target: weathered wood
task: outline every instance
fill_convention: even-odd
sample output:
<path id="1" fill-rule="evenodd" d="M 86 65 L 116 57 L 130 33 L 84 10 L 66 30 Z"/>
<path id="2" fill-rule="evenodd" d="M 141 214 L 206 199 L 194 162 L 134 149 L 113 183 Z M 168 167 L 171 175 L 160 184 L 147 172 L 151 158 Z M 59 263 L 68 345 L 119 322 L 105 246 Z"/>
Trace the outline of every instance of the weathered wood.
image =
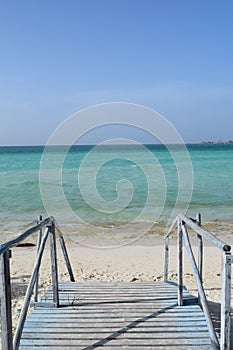
<path id="1" fill-rule="evenodd" d="M 0 256 L 0 290 L 1 312 L 1 325 L 2 345 L 2 349 L 7 350 L 13 350 L 12 335 L 12 316 L 11 293 L 10 270 L 9 260 L 11 254 L 9 250 L 8 250 Z"/>
<path id="2" fill-rule="evenodd" d="M 168 276 L 169 260 L 169 237 L 166 237 L 165 240 L 165 248 L 164 265 L 164 281 L 167 282 L 168 280 Z"/>
<path id="3" fill-rule="evenodd" d="M 86 337 L 95 335 L 96 338 L 105 336 L 114 332 L 118 331 L 121 326 L 120 324 L 113 327 L 98 327 L 96 324 L 95 327 L 86 325 L 80 328 L 78 324 L 74 325 L 72 322 L 69 328 L 61 326 L 53 327 L 48 326 L 46 327 L 40 327 L 40 329 L 32 328 L 27 328 L 27 332 L 24 333 L 25 338 L 29 336 L 29 335 L 36 339 L 41 339 L 45 338 L 48 339 L 54 337 L 54 335 L 59 335 L 62 339 L 67 333 L 69 334 L 74 333 L 77 338 L 86 336 Z M 169 331 L 174 332 L 176 337 L 180 337 L 185 331 L 189 332 L 191 331 L 187 331 L 187 325 L 181 326 L 171 325 L 167 323 L 163 325 L 159 325 L 155 323 L 150 326 L 138 326 L 133 329 L 130 329 L 126 332 L 131 335 L 136 333 L 136 337 L 140 336 L 144 336 L 144 339 L 150 337 L 154 335 L 159 336 L 159 334 L 166 335 L 166 329 L 169 328 Z M 190 329 L 195 327 L 197 335 L 192 331 L 192 337 L 196 337 L 199 338 L 205 336 L 209 338 L 208 332 L 206 329 L 206 325 L 200 326 L 195 323 L 189 325 Z M 156 327 L 160 326 L 160 331 L 156 331 Z M 72 332 L 70 329 L 71 326 Z M 191 334 L 189 337 L 191 338 Z"/>
<path id="4" fill-rule="evenodd" d="M 50 226 L 50 243 L 51 263 L 52 276 L 53 296 L 53 302 L 56 306 L 57 308 L 59 305 L 59 301 L 58 282 L 58 276 L 57 257 L 56 246 L 55 227 L 54 222 L 52 222 Z"/>
<path id="5" fill-rule="evenodd" d="M 70 261 L 66 247 L 65 243 L 64 238 L 61 234 L 59 237 L 59 239 L 62 251 L 65 261 L 70 278 L 71 283 L 72 282 L 75 282 L 75 280 L 73 272 Z"/>
<path id="6" fill-rule="evenodd" d="M 194 275 L 194 277 L 198 290 L 200 297 L 201 304 L 205 315 L 210 335 L 212 343 L 213 349 L 219 350 L 219 341 L 214 328 L 210 314 L 206 297 L 203 287 L 202 282 L 200 278 L 197 266 L 193 252 L 191 246 L 188 234 L 186 228 L 184 224 L 182 224 L 182 230 L 186 248 L 188 254 L 190 259 Z"/>
<path id="7" fill-rule="evenodd" d="M 199 234 L 197 234 L 198 253 L 198 269 L 201 281 L 202 283 L 203 281 L 203 243 L 202 236 Z M 199 213 L 197 213 L 196 218 L 196 222 L 199 227 L 201 227 L 201 214 Z M 198 291 L 198 299 L 200 303 L 200 296 Z"/>
<path id="8" fill-rule="evenodd" d="M 39 249 L 36 264 L 29 284 L 14 341 L 14 350 L 17 350 L 24 325 L 26 326 L 20 349 L 28 349 L 36 346 L 41 347 L 44 340 L 48 341 L 47 345 L 51 350 L 53 346 L 50 340 L 56 342 L 56 348 L 72 347 L 86 349 L 105 346 L 109 349 L 144 348 L 169 348 L 175 346 L 179 348 L 193 346 L 218 349 L 218 338 L 214 339 L 211 327 L 212 324 L 202 283 L 203 255 L 203 238 L 207 239 L 224 252 L 229 252 L 231 247 L 200 227 L 201 218 L 197 216 L 195 220 L 180 215 L 174 221 L 165 241 L 165 255 L 164 278 L 167 282 L 168 276 L 169 254 L 169 236 L 178 220 L 183 221 L 197 232 L 198 242 L 198 265 L 194 257 L 190 243 L 188 234 L 184 225 L 178 230 L 178 283 L 156 283 L 156 290 L 152 288 L 150 283 L 142 283 L 124 284 L 88 283 L 84 284 L 66 283 L 60 285 L 60 292 L 58 286 L 57 258 L 54 219 L 49 218 L 32 228 L 16 239 L 6 243 L 0 246 L 0 256 L 8 251 L 9 247 L 13 247 L 33 233 L 46 225 L 50 225 L 49 231 L 46 231 L 47 238 L 50 232 L 50 247 L 52 267 L 52 287 L 41 302 L 34 303 L 36 308 L 30 317 L 30 321 L 24 322 L 33 291 L 35 289 L 35 300 L 38 301 L 37 287 L 40 263 L 45 243 L 42 239 Z M 230 324 L 230 265 L 233 261 L 233 256 L 227 255 L 227 264 L 224 268 L 223 279 L 222 323 L 221 327 L 222 337 L 221 349 L 229 350 Z M 187 250 L 195 271 L 194 275 L 198 288 L 200 299 L 208 325 L 212 343 L 208 334 L 202 311 L 195 304 L 195 299 L 191 298 L 183 287 L 183 239 L 184 235 Z M 63 237 L 60 233 L 60 243 L 70 277 L 74 281 L 73 273 Z M 59 305 L 59 300 L 65 308 L 59 309 L 51 307 Z M 178 290 L 178 307 L 177 304 L 177 286 Z M 8 323 L 7 329 L 11 328 Z"/>
<path id="9" fill-rule="evenodd" d="M 188 218 L 185 215 L 181 214 L 175 219 L 182 221 L 185 224 L 189 226 L 197 235 L 198 249 L 198 261 L 197 265 L 192 251 L 188 235 L 186 230 L 187 239 L 186 240 L 186 248 L 190 257 L 193 267 L 196 272 L 194 274 L 194 278 L 201 281 L 197 281 L 199 285 L 198 290 L 198 299 L 201 306 L 206 309 L 205 305 L 202 305 L 203 299 L 207 306 L 207 301 L 204 300 L 201 294 L 205 295 L 202 283 L 203 283 L 203 238 L 204 238 L 223 251 L 223 256 L 227 252 L 228 260 L 228 266 L 224 264 L 222 288 L 222 301 L 221 306 L 222 310 L 221 315 L 222 315 L 221 320 L 221 349 L 228 349 L 230 346 L 230 316 L 230 298 L 229 294 L 231 281 L 230 266 L 233 262 L 233 256 L 230 256 L 231 246 L 225 243 L 225 242 L 218 238 L 209 231 L 205 230 L 201 227 L 201 215 L 199 214 L 196 215 L 196 219 Z M 166 253 L 167 245 L 166 239 L 170 234 L 173 229 L 174 221 L 168 233 L 165 237 L 165 255 L 164 276 L 168 277 L 168 270 Z M 179 243 L 178 244 L 178 285 L 180 282 L 180 275 L 179 256 L 180 252 Z M 178 304 L 180 297 L 178 291 Z M 179 241 L 179 230 L 178 232 L 178 243 Z M 181 230 L 186 229 L 183 226 Z M 212 325 L 211 318 L 210 320 Z M 203 292 L 202 294 L 201 289 Z"/>
<path id="10" fill-rule="evenodd" d="M 35 285 L 34 296 L 34 301 L 37 302 L 38 302 L 38 298 L 39 282 L 39 272 L 38 275 L 36 279 Z M 41 242 L 42 236 L 42 229 L 41 227 L 38 231 L 37 244 L 37 255 L 38 253 Z M 42 215 L 39 215 L 37 223 L 40 224 L 42 221 Z"/>
<path id="11" fill-rule="evenodd" d="M 20 316 L 18 322 L 17 328 L 15 333 L 13 342 L 14 350 L 18 350 L 20 340 L 24 325 L 26 317 L 30 303 L 31 296 L 32 296 L 37 277 L 38 275 L 42 257 L 45 246 L 49 233 L 49 228 L 46 228 L 45 232 L 42 239 L 38 253 L 37 258 L 28 287 L 26 293 Z"/>
<path id="12" fill-rule="evenodd" d="M 218 238 L 210 232 L 206 230 L 205 230 L 201 227 L 200 227 L 191 219 L 190 219 L 183 215 L 179 215 L 180 220 L 184 222 L 197 233 L 201 236 L 206 239 L 214 245 L 220 249 L 224 251 L 229 251 L 231 250 L 231 246 L 225 243 L 225 242 Z"/>
<path id="13" fill-rule="evenodd" d="M 202 282 L 203 280 L 203 243 L 202 238 L 198 233 L 197 237 L 198 241 L 198 269 L 201 280 Z"/>
<path id="14" fill-rule="evenodd" d="M 195 339 L 195 346 L 193 346 L 194 342 L 194 339 L 178 339 L 177 341 L 173 338 L 168 337 L 168 334 L 165 340 L 159 338 L 155 339 L 153 338 L 146 341 L 146 340 L 142 338 L 138 339 L 121 339 L 120 336 L 116 339 L 109 337 L 105 339 L 96 340 L 96 343 L 93 342 L 93 339 L 89 339 L 79 340 L 70 338 L 64 339 L 52 339 L 45 341 L 50 350 L 52 345 L 53 347 L 55 343 L 63 349 L 68 348 L 75 349 L 79 346 L 81 350 L 94 349 L 98 347 L 109 349 L 116 349 L 116 345 L 119 349 L 125 349 L 125 346 L 130 346 L 131 350 L 140 349 L 151 349 L 157 350 L 158 348 L 155 344 L 156 340 L 160 344 L 159 348 L 164 350 L 173 349 L 181 349 L 181 345 L 187 349 L 187 345 L 191 346 L 191 349 L 198 349 L 202 349 L 207 347 L 209 350 L 213 350 L 209 344 L 209 340 L 201 338 L 202 339 Z M 28 339 L 23 341 L 21 349 L 25 349 L 25 346 L 29 346 L 30 349 L 32 349 L 36 346 L 44 346 L 45 339 L 39 340 Z M 125 345 L 122 348 L 122 343 Z M 91 343 L 95 343 L 90 346 Z"/>
<path id="15" fill-rule="evenodd" d="M 178 307 L 175 299 L 171 299 L 167 289 L 176 295 L 177 283 L 152 282 L 148 283 L 139 282 L 136 287 L 131 283 L 107 283 L 89 282 L 65 283 L 59 283 L 59 290 L 63 290 L 63 300 L 67 299 L 67 306 L 63 308 L 35 308 L 27 319 L 20 344 L 20 350 L 36 348 L 63 349 L 90 349 L 99 348 L 116 350 L 125 349 L 155 350 L 182 349 L 212 349 L 206 321 L 203 312 L 184 288 L 185 301 L 192 300 L 191 304 Z M 86 305 L 68 306 L 70 295 L 75 291 L 79 291 Z M 157 297 L 155 302 L 145 297 L 148 293 L 152 296 L 153 292 Z M 109 298 L 107 302 L 102 299 L 109 293 Z M 123 293 L 127 303 L 122 303 Z M 94 300 L 87 300 L 91 294 Z M 46 301 L 48 296 L 50 292 L 45 295 Z"/>
<path id="16" fill-rule="evenodd" d="M 202 236 L 199 234 L 197 234 L 198 250 L 198 269 L 201 280 L 202 282 L 203 276 L 203 243 Z M 196 222 L 199 227 L 201 227 L 201 215 L 199 212 L 196 216 Z"/>
<path id="17" fill-rule="evenodd" d="M 109 346 L 105 349 L 111 350 L 130 350 L 141 349 L 141 346 L 135 346 L 134 348 L 130 345 L 124 345 L 123 349 L 121 345 L 112 345 L 114 346 Z M 176 349 L 183 350 L 194 350 L 193 346 L 186 343 L 187 344 L 179 344 L 179 347 L 176 346 Z M 174 350 L 174 348 L 171 343 L 170 347 L 168 344 L 166 347 L 162 346 L 156 346 L 155 350 L 169 350 L 173 349 Z M 53 346 L 55 345 L 50 345 L 48 350 L 64 350 L 64 346 L 63 345 L 59 345 Z M 198 349 L 207 350 L 211 350 L 211 346 L 207 345 L 209 344 L 202 343 L 201 346 L 198 346 Z M 93 349 L 91 348 L 85 348 L 87 347 L 80 345 L 82 346 L 75 346 L 75 348 L 69 347 L 68 349 L 76 350 Z M 32 348 L 30 344 L 28 345 L 24 345 L 23 348 L 25 350 L 31 350 Z M 35 347 L 38 350 L 45 350 L 44 346 L 43 345 Z M 148 347 L 145 349 L 149 350 L 153 349 L 153 347 Z"/>
<path id="18" fill-rule="evenodd" d="M 173 221 L 173 222 L 168 231 L 168 232 L 165 237 L 165 248 L 164 265 L 164 282 L 167 282 L 168 280 L 169 261 L 169 244 L 170 236 L 175 227 L 178 223 L 178 218 L 176 217 Z"/>
<path id="19" fill-rule="evenodd" d="M 41 317 L 42 322 L 49 322 L 49 319 L 58 318 L 60 319 L 65 318 L 75 319 L 77 313 L 81 316 L 84 316 L 79 319 L 75 320 L 80 322 L 84 322 L 84 317 L 89 320 L 94 322 L 95 318 L 103 317 L 103 319 L 111 318 L 114 322 L 114 318 L 118 317 L 120 313 L 122 317 L 128 316 L 129 317 L 133 317 L 137 314 L 143 315 L 148 312 L 156 312 L 162 308 L 164 308 L 172 303 L 175 304 L 173 300 L 169 301 L 170 304 L 166 303 L 162 303 L 155 306 L 155 304 L 151 303 L 149 308 L 145 303 L 143 303 L 139 300 L 136 305 L 134 310 L 131 310 L 133 302 L 131 303 L 128 302 L 128 307 L 119 300 L 118 304 L 116 304 L 116 309 L 113 308 L 115 303 L 109 308 L 105 308 L 105 305 L 102 305 L 102 309 L 97 309 L 96 307 L 97 303 L 96 302 L 93 309 L 89 309 L 92 303 L 91 302 L 86 304 L 86 309 L 78 305 L 74 306 L 67 303 L 67 307 L 62 310 L 59 307 L 57 313 L 52 313 L 48 311 L 50 307 L 50 303 L 46 304 L 49 306 L 45 311 L 44 308 L 37 308 L 36 311 L 30 317 L 31 322 L 34 318 L 38 321 Z M 195 307 L 185 306 L 181 309 L 177 309 L 179 308 L 168 310 L 165 315 L 157 316 L 156 320 L 160 318 L 168 317 L 170 321 L 177 318 L 179 322 L 179 317 L 190 318 L 190 314 L 192 311 L 192 319 L 200 318 L 204 319 L 203 312 Z M 138 308 L 138 304 L 143 306 L 144 310 Z M 44 313 L 46 313 L 48 318 L 44 319 Z M 68 306 L 72 307 L 71 311 Z"/>
<path id="20" fill-rule="evenodd" d="M 177 249 L 178 255 L 177 259 L 178 263 L 178 301 L 177 301 L 179 306 L 182 306 L 183 304 L 183 238 L 182 233 L 181 222 L 179 219 L 178 223 L 178 227 L 177 228 L 178 232 Z"/>
<path id="21" fill-rule="evenodd" d="M 178 217 L 177 217 L 173 220 L 172 224 L 169 229 L 165 237 L 165 239 L 170 236 L 175 227 L 177 226 L 178 222 Z"/>
<path id="22" fill-rule="evenodd" d="M 230 350 L 231 348 L 230 340 L 231 320 L 231 270 L 232 256 L 229 256 L 227 253 L 223 252 L 222 271 L 222 290 L 221 313 L 221 333 L 220 346 L 221 350 Z"/>
<path id="23" fill-rule="evenodd" d="M 77 322 L 77 318 L 81 317 L 78 313 L 76 318 L 65 318 L 67 317 L 59 318 L 49 318 L 49 320 L 42 319 L 42 318 L 36 321 L 30 320 L 30 324 L 25 325 L 25 329 L 24 332 L 27 332 L 30 327 L 36 331 L 36 326 L 40 327 L 39 332 L 44 329 L 48 330 L 53 331 L 54 328 L 61 328 L 61 332 L 66 330 L 70 332 L 72 329 L 77 328 L 78 331 L 83 331 L 84 334 L 88 329 L 92 330 L 97 327 L 100 330 L 107 328 L 107 329 L 116 327 L 119 328 L 125 323 L 134 322 L 137 317 L 141 317 L 136 314 L 130 317 L 129 316 L 115 317 L 115 319 L 107 318 L 100 318 L 96 317 L 94 321 L 90 318 L 85 318 L 85 322 L 83 321 Z M 168 321 L 161 325 L 160 322 L 156 322 L 148 321 L 144 327 L 145 329 L 149 327 L 156 329 L 163 329 L 165 333 L 171 331 L 172 329 L 181 330 L 185 333 L 189 329 L 188 327 L 192 328 L 194 335 L 197 330 L 196 328 L 199 327 L 199 321 L 197 320 L 192 323 L 187 321 L 185 326 L 179 327 L 179 321 L 176 326 L 176 324 L 171 324 L 167 318 Z M 201 329 L 206 332 L 210 342 L 209 334 L 205 323 Z M 176 322 L 176 317 L 173 317 L 173 322 Z M 44 317 L 47 317 L 46 313 Z"/>
<path id="24" fill-rule="evenodd" d="M 52 218 L 48 218 L 44 220 L 42 220 L 44 221 L 31 228 L 26 231 L 22 234 L 16 238 L 0 245 L 0 255 L 1 255 L 9 249 L 14 247 L 15 246 L 16 246 L 21 242 L 31 235 L 36 232 L 41 228 L 45 227 L 50 221 L 51 223 Z"/>

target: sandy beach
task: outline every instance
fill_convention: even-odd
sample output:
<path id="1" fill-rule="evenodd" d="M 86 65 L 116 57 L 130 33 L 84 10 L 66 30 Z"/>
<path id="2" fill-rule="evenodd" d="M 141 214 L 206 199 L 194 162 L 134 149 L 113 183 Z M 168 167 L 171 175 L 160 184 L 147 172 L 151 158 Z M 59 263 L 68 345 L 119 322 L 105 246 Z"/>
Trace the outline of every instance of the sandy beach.
<path id="1" fill-rule="evenodd" d="M 120 247 L 110 248 L 100 248 L 100 238 L 96 238 L 96 244 L 97 248 L 93 248 L 78 244 L 66 237 L 67 248 L 76 281 L 94 280 L 105 281 L 125 281 L 135 283 L 139 281 L 158 281 L 163 279 L 164 261 L 164 237 L 159 234 L 150 234 L 143 237 L 132 243 Z M 13 324 L 15 329 L 17 323 L 27 286 L 35 260 L 36 252 L 36 246 L 28 246 L 26 247 L 15 247 L 12 251 L 11 267 L 12 277 L 12 290 Z M 218 304 L 221 300 L 221 252 L 209 243 L 205 241 L 204 256 L 204 284 L 208 300 Z M 203 226 L 212 231 L 223 240 L 229 244 L 233 243 L 231 235 L 233 224 L 229 223 L 218 222 L 205 225 Z M 49 246 L 47 248 L 42 262 L 40 278 L 40 296 L 44 293 L 51 280 Z M 193 276 L 193 272 L 185 251 L 184 249 L 184 282 L 186 286 L 193 295 L 197 295 L 197 290 Z M 177 280 L 177 259 L 176 238 L 172 237 L 170 243 L 170 254 L 169 279 L 173 280 Z M 60 247 L 58 242 L 57 249 L 59 272 L 59 280 L 68 281 L 69 278 Z M 196 251 L 196 240 L 194 235 L 193 241 L 194 247 L 194 251 Z"/>

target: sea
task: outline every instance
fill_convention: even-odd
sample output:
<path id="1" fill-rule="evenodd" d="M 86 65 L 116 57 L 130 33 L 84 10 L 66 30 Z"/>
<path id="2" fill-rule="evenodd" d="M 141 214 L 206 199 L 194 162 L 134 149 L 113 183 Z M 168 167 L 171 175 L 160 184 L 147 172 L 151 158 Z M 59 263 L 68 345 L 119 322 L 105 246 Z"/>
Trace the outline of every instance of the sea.
<path id="1" fill-rule="evenodd" d="M 23 232 L 27 227 L 36 222 L 39 214 L 45 217 L 52 215 L 56 218 L 61 227 L 107 227 L 120 226 L 129 223 L 159 222 L 164 223 L 173 219 L 180 211 L 194 218 L 199 211 L 205 221 L 233 221 L 233 144 L 217 144 L 157 145 L 146 145 L 133 144 L 125 145 L 84 146 L 77 145 L 70 147 L 53 146 L 48 147 L 40 146 L 0 147 L 0 225 L 1 233 L 10 238 L 17 233 Z"/>

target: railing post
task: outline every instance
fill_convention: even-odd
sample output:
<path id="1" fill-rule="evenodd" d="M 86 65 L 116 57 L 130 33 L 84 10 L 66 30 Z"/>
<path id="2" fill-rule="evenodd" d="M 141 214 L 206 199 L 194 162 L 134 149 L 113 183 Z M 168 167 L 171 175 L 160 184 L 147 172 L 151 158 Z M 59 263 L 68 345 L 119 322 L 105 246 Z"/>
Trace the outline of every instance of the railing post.
<path id="1" fill-rule="evenodd" d="M 178 306 L 182 306 L 183 304 L 183 238 L 182 229 L 181 224 L 182 226 L 182 222 L 179 218 L 178 223 L 178 237 L 177 242 L 178 258 L 177 256 L 178 262 Z"/>
<path id="2" fill-rule="evenodd" d="M 9 260 L 11 256 L 11 252 L 12 251 L 8 250 L 0 256 L 0 289 L 1 311 L 1 324 L 2 346 L 2 350 L 13 350 L 12 327 L 12 316 L 11 293 L 10 270 Z"/>
<path id="3" fill-rule="evenodd" d="M 164 265 L 164 282 L 167 282 L 168 280 L 168 274 L 169 258 L 169 237 L 166 237 L 165 240 L 165 248 Z"/>
<path id="4" fill-rule="evenodd" d="M 38 297 L 39 281 L 39 272 L 38 275 L 36 279 L 35 285 L 34 296 L 34 301 L 37 302 L 38 302 Z M 37 245 L 37 255 L 39 251 L 42 238 L 42 228 L 40 228 L 38 232 Z M 38 218 L 37 224 L 38 222 L 38 225 L 41 221 L 42 223 L 42 218 L 41 214 Z"/>
<path id="5" fill-rule="evenodd" d="M 50 225 L 50 243 L 51 263 L 52 277 L 53 297 L 53 302 L 55 307 L 58 307 L 59 305 L 59 299 L 58 280 L 58 276 L 57 259 L 56 244 L 55 229 L 55 225 L 53 220 Z"/>
<path id="6" fill-rule="evenodd" d="M 75 282 L 75 280 L 72 268 L 70 262 L 68 254 L 65 243 L 64 239 L 62 235 L 60 235 L 59 239 L 62 251 L 65 261 L 68 272 L 70 277 L 70 281 L 73 282 Z"/>
<path id="7" fill-rule="evenodd" d="M 228 254 L 230 253 L 224 252 L 223 251 L 222 272 L 222 291 L 221 314 L 221 332 L 220 349 L 223 350 L 230 350 L 231 348 L 230 340 L 231 322 L 231 317 L 230 313 L 231 309 L 231 270 L 232 256 Z"/>
<path id="8" fill-rule="evenodd" d="M 202 236 L 199 234 L 197 234 L 198 252 L 198 270 L 201 281 L 202 283 L 203 281 L 203 243 Z M 196 218 L 196 222 L 199 227 L 201 226 L 201 214 L 199 213 L 197 213 Z M 198 300 L 200 304 L 200 296 L 198 292 Z"/>

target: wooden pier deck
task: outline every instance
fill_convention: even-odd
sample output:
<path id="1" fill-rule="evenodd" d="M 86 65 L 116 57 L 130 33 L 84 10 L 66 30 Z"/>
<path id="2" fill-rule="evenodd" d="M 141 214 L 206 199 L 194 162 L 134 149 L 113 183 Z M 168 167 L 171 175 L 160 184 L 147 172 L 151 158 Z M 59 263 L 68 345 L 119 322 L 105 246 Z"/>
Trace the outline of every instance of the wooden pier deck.
<path id="1" fill-rule="evenodd" d="M 194 298 L 184 289 L 185 306 L 177 307 L 177 287 L 175 283 L 169 282 L 136 282 L 132 283 L 76 282 L 59 283 L 59 294 L 61 307 L 57 308 L 43 306 L 39 304 L 32 312 L 26 321 L 19 349 L 68 349 L 88 350 L 100 348 L 112 350 L 137 349 L 143 350 L 154 349 L 180 349 L 212 349 L 211 343 L 204 315 Z M 42 300 L 49 305 L 52 300 L 52 290 L 50 288 Z"/>

